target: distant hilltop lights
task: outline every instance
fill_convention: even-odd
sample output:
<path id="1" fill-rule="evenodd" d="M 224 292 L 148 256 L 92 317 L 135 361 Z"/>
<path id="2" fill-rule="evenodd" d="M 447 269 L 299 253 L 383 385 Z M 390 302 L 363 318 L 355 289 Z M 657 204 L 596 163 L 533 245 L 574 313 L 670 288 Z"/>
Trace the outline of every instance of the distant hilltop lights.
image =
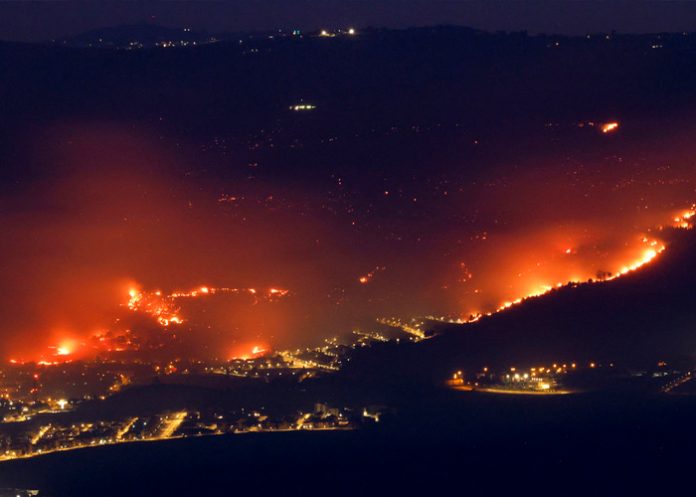
<path id="1" fill-rule="evenodd" d="M 290 105 L 289 109 L 296 112 L 306 111 L 310 111 L 316 109 L 316 106 L 312 104 L 308 104 L 301 103 L 301 104 Z"/>
<path id="2" fill-rule="evenodd" d="M 319 30 L 319 37 L 330 38 L 335 37 L 338 35 L 342 35 L 353 36 L 357 34 L 356 29 L 351 27 L 345 30 L 339 30 L 335 32 L 325 29 Z"/>

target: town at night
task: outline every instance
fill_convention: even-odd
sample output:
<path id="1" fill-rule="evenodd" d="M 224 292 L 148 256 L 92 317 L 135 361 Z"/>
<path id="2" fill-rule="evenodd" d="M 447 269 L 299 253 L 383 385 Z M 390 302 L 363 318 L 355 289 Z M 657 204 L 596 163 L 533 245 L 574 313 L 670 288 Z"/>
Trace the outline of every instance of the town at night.
<path id="1" fill-rule="evenodd" d="M 105 2 L 3 2 L 0 6 L 0 423 L 0 497 L 283 495 L 536 495 L 583 496 L 689 494 L 696 433 L 696 131 L 696 2 L 628 1 L 338 0 Z"/>

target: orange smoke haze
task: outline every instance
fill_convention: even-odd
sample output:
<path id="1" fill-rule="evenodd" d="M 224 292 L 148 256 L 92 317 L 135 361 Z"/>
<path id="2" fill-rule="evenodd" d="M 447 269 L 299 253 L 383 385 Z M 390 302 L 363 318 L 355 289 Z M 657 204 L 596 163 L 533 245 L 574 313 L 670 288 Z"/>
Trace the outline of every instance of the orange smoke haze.
<path id="1" fill-rule="evenodd" d="M 522 158 L 523 164 L 492 166 L 484 174 L 438 197 L 422 195 L 415 215 L 407 218 L 397 209 L 379 214 L 378 228 L 363 227 L 326 209 L 326 190 L 314 184 L 288 186 L 286 180 L 206 177 L 201 158 L 145 129 L 121 124 L 90 123 L 56 126 L 27 137 L 26 158 L 36 169 L 36 178 L 1 196 L 0 215 L 7 241 L 0 249 L 3 262 L 0 307 L 3 325 L 0 355 L 8 359 L 56 362 L 92 357 L 100 353 L 157 350 L 162 339 L 178 354 L 218 358 L 253 357 L 267 350 L 320 342 L 324 337 L 347 334 L 356 326 L 370 327 L 378 317 L 435 315 L 455 319 L 486 312 L 561 283 L 610 278 L 657 257 L 664 244 L 659 227 L 689 225 L 694 188 L 689 145 L 679 141 L 633 139 L 622 121 L 621 133 L 593 136 L 604 143 L 601 152 L 588 152 L 569 162 L 564 157 L 538 152 Z M 385 202 L 396 202 L 397 194 L 381 195 Z"/>

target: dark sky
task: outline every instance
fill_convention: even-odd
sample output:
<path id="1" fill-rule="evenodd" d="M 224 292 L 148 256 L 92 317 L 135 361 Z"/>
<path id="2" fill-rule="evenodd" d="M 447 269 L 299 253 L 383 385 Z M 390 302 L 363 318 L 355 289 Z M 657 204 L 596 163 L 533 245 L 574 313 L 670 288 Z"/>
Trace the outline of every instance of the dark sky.
<path id="1" fill-rule="evenodd" d="M 148 22 L 170 26 L 184 26 L 216 32 L 220 31 L 255 30 L 278 28 L 307 28 L 354 26 L 405 27 L 438 24 L 455 24 L 490 30 L 526 30 L 536 32 L 577 34 L 613 30 L 625 32 L 696 31 L 696 1 L 649 1 L 631 0 L 583 1 L 555 0 L 519 1 L 417 0 L 230 0 L 215 2 L 201 1 L 179 2 L 121 2 L 101 1 L 79 2 L 43 1 L 0 1 L 0 40 L 40 41 L 79 33 L 94 28 Z"/>

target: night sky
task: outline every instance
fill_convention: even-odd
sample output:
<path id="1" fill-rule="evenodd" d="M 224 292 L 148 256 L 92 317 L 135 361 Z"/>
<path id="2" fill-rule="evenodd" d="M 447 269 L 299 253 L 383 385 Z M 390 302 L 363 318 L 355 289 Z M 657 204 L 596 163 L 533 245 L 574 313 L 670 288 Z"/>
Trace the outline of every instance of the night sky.
<path id="1" fill-rule="evenodd" d="M 152 23 L 175 27 L 187 26 L 199 30 L 214 32 L 260 30 L 279 28 L 315 29 L 322 26 L 337 27 L 348 25 L 398 28 L 439 24 L 464 25 L 491 31 L 499 30 L 573 34 L 616 30 L 620 32 L 652 32 L 693 30 L 696 25 L 696 2 L 639 2 L 635 1 L 571 2 L 561 0 L 513 2 L 488 1 L 356 0 L 231 0 L 219 2 L 193 1 L 189 2 L 4 2 L 0 7 L 0 39 L 20 41 L 41 41 L 73 35 L 90 29 L 127 24 Z"/>

